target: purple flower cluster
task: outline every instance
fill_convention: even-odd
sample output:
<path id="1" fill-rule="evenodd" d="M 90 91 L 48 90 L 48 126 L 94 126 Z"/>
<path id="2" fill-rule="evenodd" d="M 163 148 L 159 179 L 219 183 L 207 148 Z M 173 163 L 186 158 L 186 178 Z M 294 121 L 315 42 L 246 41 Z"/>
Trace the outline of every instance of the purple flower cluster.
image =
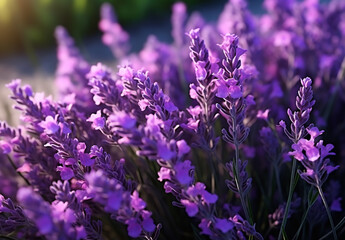
<path id="1" fill-rule="evenodd" d="M 309 140 L 302 138 L 297 143 L 292 145 L 293 152 L 289 153 L 302 163 L 306 170 L 305 172 L 299 171 L 301 178 L 313 185 L 322 185 L 327 179 L 329 174 L 338 168 L 339 166 L 334 167 L 330 163 L 330 159 L 326 158 L 331 155 L 335 155 L 336 154 L 330 151 L 335 147 L 331 144 L 324 145 L 322 140 L 316 142 L 316 138 L 321 135 L 325 131 L 321 131 L 317 127 L 313 127 L 307 131 L 310 136 Z"/>
<path id="2" fill-rule="evenodd" d="M 167 45 L 151 35 L 141 52 L 129 54 L 129 36 L 120 25 L 110 4 L 104 4 L 101 9 L 100 29 L 103 33 L 102 42 L 108 46 L 116 59 L 118 67 L 114 69 L 100 63 L 90 64 L 85 61 L 71 38 L 63 27 L 56 28 L 58 48 L 58 68 L 56 74 L 58 99 L 35 92 L 27 85 L 21 86 L 21 80 L 14 80 L 7 85 L 16 104 L 14 108 L 20 111 L 21 126 L 13 127 L 2 121 L 0 126 L 0 237 L 20 239 L 118 239 L 138 238 L 150 240 L 163 239 L 292 239 L 344 238 L 343 194 L 344 154 L 344 110 L 345 43 L 345 4 L 335 0 L 323 5 L 316 0 L 294 1 L 270 0 L 263 1 L 267 13 L 257 16 L 252 15 L 244 0 L 229 0 L 216 24 L 207 23 L 197 12 L 189 17 L 185 3 L 176 3 L 172 9 L 172 31 L 173 43 Z"/>

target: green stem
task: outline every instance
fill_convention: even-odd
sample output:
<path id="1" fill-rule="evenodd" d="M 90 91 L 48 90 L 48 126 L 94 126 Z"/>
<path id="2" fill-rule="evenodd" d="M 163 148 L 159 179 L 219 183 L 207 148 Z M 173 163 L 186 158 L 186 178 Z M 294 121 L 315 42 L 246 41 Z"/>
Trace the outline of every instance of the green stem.
<path id="1" fill-rule="evenodd" d="M 278 167 L 275 161 L 274 166 L 275 174 L 277 185 L 278 190 L 281 200 L 283 197 L 282 190 L 280 181 L 280 177 L 278 176 L 280 176 Z"/>
<path id="2" fill-rule="evenodd" d="M 332 230 L 334 240 L 338 240 L 336 230 L 334 226 L 334 223 L 332 218 L 331 213 L 325 198 L 319 181 L 317 177 L 316 181 L 317 183 L 317 188 L 320 196 L 326 209 L 326 210 L 329 220 Z"/>
<path id="3" fill-rule="evenodd" d="M 26 183 L 26 184 L 30 186 L 31 185 L 27 178 L 25 178 L 23 174 L 21 172 L 17 171 L 17 167 L 13 161 L 9 156 L 7 156 L 10 163 L 13 168 L 17 173 Z"/>
<path id="4" fill-rule="evenodd" d="M 233 168 L 236 186 L 239 194 L 242 207 L 245 214 L 246 219 L 248 220 L 250 224 L 254 224 L 253 223 L 250 213 L 249 215 L 249 210 L 248 203 L 243 192 L 242 186 L 242 182 L 239 176 L 240 169 L 239 168 L 239 163 L 240 159 L 239 154 L 239 145 L 237 133 L 237 126 L 236 111 L 234 108 L 236 108 L 234 104 L 232 109 L 230 111 L 230 115 L 232 119 L 232 127 L 234 134 L 233 138 L 234 140 L 233 144 L 235 145 L 235 164 L 233 164 Z"/>
<path id="5" fill-rule="evenodd" d="M 282 238 L 282 234 L 285 229 L 286 223 L 287 223 L 287 219 L 290 208 L 292 198 L 294 190 L 294 181 L 296 173 L 296 166 L 297 166 L 295 157 L 293 158 L 291 174 L 290 179 L 290 183 L 288 199 L 286 205 L 282 222 L 279 233 L 278 240 L 279 240 Z"/>
<path id="6" fill-rule="evenodd" d="M 237 188 L 239 192 L 241 202 L 246 218 L 250 223 L 251 224 L 252 224 L 252 220 L 249 213 L 247 203 L 244 194 L 243 195 L 242 183 L 239 177 L 239 148 L 238 143 L 236 137 L 235 139 L 235 167 L 234 171 L 235 175 L 235 180 Z"/>
<path id="7" fill-rule="evenodd" d="M 209 154 L 210 164 L 212 169 L 211 174 L 211 189 L 212 193 L 215 193 L 216 191 L 216 168 L 215 164 L 216 164 L 213 157 L 213 153 L 209 153 L 208 156 Z"/>
<path id="8" fill-rule="evenodd" d="M 314 204 L 317 198 L 315 198 L 310 204 L 308 201 L 308 205 L 307 209 L 303 215 L 302 220 L 301 222 L 298 230 L 293 238 L 293 240 L 297 240 L 302 229 L 304 225 L 304 223 L 309 212 L 311 208 Z"/>
<path id="9" fill-rule="evenodd" d="M 345 222 L 345 217 L 335 226 L 335 230 L 338 230 Z M 329 232 L 318 240 L 323 240 L 329 238 L 327 237 L 331 235 L 333 231 L 331 231 Z"/>

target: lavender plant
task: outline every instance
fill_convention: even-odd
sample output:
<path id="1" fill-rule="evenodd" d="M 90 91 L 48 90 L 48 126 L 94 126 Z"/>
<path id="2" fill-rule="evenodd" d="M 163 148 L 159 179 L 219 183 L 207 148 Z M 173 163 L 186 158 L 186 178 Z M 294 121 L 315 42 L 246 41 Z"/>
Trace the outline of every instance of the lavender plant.
<path id="1" fill-rule="evenodd" d="M 21 114 L 21 126 L 13 127 L 4 122 L 0 122 L 0 238 L 11 239 L 218 239 L 344 239 L 343 193 L 340 189 L 344 188 L 344 132 L 343 97 L 345 69 L 345 52 L 344 35 L 345 3 L 335 0 L 323 5 L 316 0 L 295 1 L 267 0 L 263 3 L 268 13 L 254 17 L 244 0 L 229 0 L 216 24 L 206 22 L 197 12 L 189 17 L 185 3 L 176 3 L 172 9 L 172 31 L 173 43 L 163 43 L 152 35 L 139 53 L 129 53 L 129 36 L 120 25 L 110 4 L 102 5 L 100 26 L 103 43 L 108 46 L 116 59 L 119 68 L 112 68 L 101 63 L 87 63 L 64 28 L 59 26 L 56 30 L 58 46 L 58 68 L 56 74 L 57 99 L 33 91 L 29 85 L 22 86 L 19 79 L 7 84 L 16 108 Z M 290 110 L 289 105 L 295 105 L 297 110 Z"/>

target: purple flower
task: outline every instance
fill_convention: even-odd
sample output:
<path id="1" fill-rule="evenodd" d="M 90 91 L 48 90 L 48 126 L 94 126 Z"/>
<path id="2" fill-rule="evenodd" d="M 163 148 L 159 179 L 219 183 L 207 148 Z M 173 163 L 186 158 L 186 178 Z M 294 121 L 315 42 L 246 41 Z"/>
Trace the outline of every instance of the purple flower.
<path id="1" fill-rule="evenodd" d="M 142 228 L 140 224 L 139 224 L 135 218 L 133 218 L 129 219 L 126 223 L 128 226 L 127 228 L 128 234 L 130 237 L 135 238 L 139 237 L 141 232 L 142 232 Z"/>
<path id="2" fill-rule="evenodd" d="M 157 145 L 157 156 L 162 159 L 166 161 L 170 160 L 174 157 L 176 153 L 174 151 L 170 150 L 170 148 L 168 144 L 163 142 L 158 142 Z"/>
<path id="3" fill-rule="evenodd" d="M 187 214 L 191 217 L 195 216 L 198 212 L 199 211 L 198 208 L 197 204 L 193 202 L 191 202 L 188 200 L 182 199 L 181 201 L 182 205 L 184 205 L 186 209 Z"/>
<path id="4" fill-rule="evenodd" d="M 257 114 L 257 118 L 263 119 L 264 120 L 268 120 L 268 115 L 270 111 L 270 109 L 266 109 L 265 111 L 259 110 Z"/>
<path id="5" fill-rule="evenodd" d="M 233 227 L 234 229 L 234 224 L 230 221 L 228 219 L 224 219 L 216 218 L 215 228 L 219 229 L 220 230 L 224 233 L 226 233 L 232 229 Z"/>
<path id="6" fill-rule="evenodd" d="M 206 189 L 206 187 L 203 183 L 199 182 L 198 182 L 194 184 L 196 185 L 190 186 L 187 190 L 187 192 L 190 196 L 195 197 L 201 197 L 201 198 L 204 202 L 208 204 L 212 204 L 216 202 L 218 200 L 218 196 L 215 194 L 210 194 Z"/>
<path id="7" fill-rule="evenodd" d="M 101 116 L 101 112 L 100 110 L 95 114 L 91 114 L 91 115 L 87 120 L 87 121 L 92 122 L 92 128 L 96 130 L 101 130 L 105 125 L 105 118 Z"/>
<path id="8" fill-rule="evenodd" d="M 192 30 L 187 35 L 191 38 L 190 51 L 190 57 L 193 62 L 197 84 L 190 84 L 190 97 L 198 102 L 203 114 L 200 115 L 193 125 L 200 125 L 198 126 L 192 126 L 191 129 L 193 129 L 200 139 L 198 143 L 199 147 L 212 151 L 216 146 L 217 140 L 214 135 L 213 125 L 217 116 L 214 106 L 215 97 L 216 95 L 215 80 L 213 74 L 218 67 L 217 61 L 209 55 L 209 51 L 206 47 L 204 41 L 199 38 L 199 29 Z"/>
<path id="9" fill-rule="evenodd" d="M 3 154 L 8 154 L 12 151 L 12 147 L 11 146 L 8 142 L 1 140 L 0 141 L 0 148 Z"/>
<path id="10" fill-rule="evenodd" d="M 117 21 L 115 13 L 112 5 L 108 3 L 104 3 L 101 8 L 101 20 L 99 23 L 99 27 L 102 32 L 103 30 L 102 42 L 110 48 L 114 56 L 119 59 L 125 56 L 129 49 L 128 40 L 129 42 L 129 36 L 127 32 L 125 32 Z"/>
<path id="11" fill-rule="evenodd" d="M 113 114 L 109 116 L 107 122 L 108 120 L 109 124 L 116 126 L 120 126 L 124 128 L 125 129 L 129 129 L 133 128 L 136 124 L 136 119 L 131 116 L 130 115 L 123 111 L 120 111 L 115 114 Z"/>
<path id="12" fill-rule="evenodd" d="M 183 161 L 185 162 L 179 162 L 175 165 L 174 169 L 176 172 L 176 174 L 175 174 L 178 181 L 183 185 L 189 185 L 193 180 L 193 176 L 189 173 L 194 170 L 194 166 L 192 166 L 190 161 L 188 160 Z"/>
<path id="13" fill-rule="evenodd" d="M 214 234 L 210 229 L 212 223 L 211 221 L 206 219 L 202 219 L 199 225 L 197 226 L 202 229 L 201 233 L 207 235 L 212 236 Z"/>
<path id="14" fill-rule="evenodd" d="M 312 86 L 311 88 L 312 80 L 309 78 L 305 78 L 300 80 L 301 86 L 298 92 L 296 99 L 296 106 L 299 111 L 292 112 L 289 108 L 287 111 L 289 117 L 292 123 L 291 126 L 291 132 L 289 132 L 287 128 L 285 123 L 281 121 L 280 124 L 284 129 L 285 134 L 295 143 L 296 143 L 302 138 L 306 135 L 306 129 L 311 128 L 311 126 L 306 128 L 305 125 L 309 119 L 310 114 L 312 107 L 315 103 L 315 100 L 312 100 L 313 96 Z"/>
<path id="15" fill-rule="evenodd" d="M 195 85 L 194 84 L 190 84 L 189 88 L 190 86 L 189 94 L 192 99 L 197 99 L 198 95 L 197 93 L 197 89 Z"/>
<path id="16" fill-rule="evenodd" d="M 171 98 L 166 98 L 165 101 L 164 106 L 166 110 L 170 113 L 173 113 L 174 111 L 178 111 L 178 109 L 170 99 Z"/>
<path id="17" fill-rule="evenodd" d="M 142 217 L 143 219 L 142 226 L 145 231 L 152 232 L 154 231 L 156 227 L 154 223 L 152 218 L 151 217 L 152 213 L 148 211 L 144 211 L 146 210 L 142 211 Z"/>
<path id="18" fill-rule="evenodd" d="M 187 16 L 186 6 L 185 4 L 181 2 L 178 2 L 173 5 L 172 12 L 171 22 L 172 24 L 172 35 L 174 39 L 176 46 L 181 47 L 184 41 L 183 36 L 184 38 L 184 21 L 186 20 Z"/>
<path id="19" fill-rule="evenodd" d="M 298 171 L 302 179 L 313 185 L 317 186 L 321 186 L 327 179 L 329 174 L 338 168 L 339 166 L 332 167 L 329 161 L 326 157 L 330 155 L 336 155 L 330 151 L 333 149 L 333 145 L 329 144 L 325 146 L 323 145 L 323 141 L 316 142 L 315 138 L 321 135 L 324 131 L 320 131 L 316 126 L 312 128 L 307 130 L 310 136 L 310 140 L 305 139 L 303 138 L 298 141 L 297 144 L 293 144 L 292 147 L 294 151 L 289 153 L 290 155 L 294 156 L 297 160 L 301 161 L 302 164 L 306 169 L 305 173 L 300 170 Z"/>
<path id="20" fill-rule="evenodd" d="M 207 76 L 207 72 L 205 68 L 206 63 L 203 61 L 197 61 L 199 62 L 195 63 L 195 70 L 196 78 L 198 81 L 202 81 L 205 80 L 206 76 Z"/>
<path id="21" fill-rule="evenodd" d="M 158 176 L 159 176 L 158 180 L 162 182 L 164 180 L 171 180 L 171 170 L 167 168 L 161 167 L 159 173 L 158 171 Z"/>
<path id="22" fill-rule="evenodd" d="M 91 158 L 89 154 L 85 153 L 79 153 L 79 158 L 82 165 L 87 166 L 92 166 L 94 163 L 95 162 L 94 159 Z"/>
<path id="23" fill-rule="evenodd" d="M 97 63 L 97 65 L 95 65 L 91 66 L 90 71 L 87 75 L 87 78 L 97 78 L 101 79 L 106 77 L 108 74 L 108 73 L 105 67 L 101 63 Z"/>
<path id="24" fill-rule="evenodd" d="M 139 212 L 141 210 L 145 209 L 146 205 L 146 203 L 139 197 L 139 193 L 136 191 L 135 190 L 132 194 L 131 199 L 131 205 L 134 209 L 135 211 Z"/>
<path id="25" fill-rule="evenodd" d="M 185 140 L 180 140 L 176 142 L 176 144 L 178 148 L 178 157 L 180 157 L 188 153 L 189 153 L 190 149 L 191 149 L 187 144 Z"/>
<path id="26" fill-rule="evenodd" d="M 45 133 L 48 134 L 54 134 L 59 130 L 59 126 L 56 120 L 51 116 L 47 116 L 45 119 L 45 121 L 43 121 L 38 125 L 43 128 Z"/>
<path id="27" fill-rule="evenodd" d="M 191 29 L 189 33 L 186 33 L 187 37 L 188 36 L 193 40 L 199 38 L 200 29 L 198 28 L 194 29 Z"/>
<path id="28" fill-rule="evenodd" d="M 120 208 L 122 200 L 122 190 L 120 189 L 118 190 L 113 192 L 109 192 L 108 196 L 108 200 L 105 208 L 106 210 L 112 212 L 112 211 L 116 211 Z"/>
<path id="29" fill-rule="evenodd" d="M 62 180 L 68 180 L 72 178 L 73 176 L 74 178 L 74 173 L 72 169 L 64 166 L 58 166 L 57 169 L 57 171 L 60 171 L 60 175 Z"/>
<path id="30" fill-rule="evenodd" d="M 5 85 L 5 86 L 11 90 L 12 92 L 16 91 L 18 87 L 19 87 L 21 83 L 21 79 L 15 79 L 11 81 L 12 82 Z"/>
<path id="31" fill-rule="evenodd" d="M 33 96 L 33 92 L 31 86 L 29 85 L 24 85 L 23 88 L 24 91 L 27 96 L 29 97 Z"/>

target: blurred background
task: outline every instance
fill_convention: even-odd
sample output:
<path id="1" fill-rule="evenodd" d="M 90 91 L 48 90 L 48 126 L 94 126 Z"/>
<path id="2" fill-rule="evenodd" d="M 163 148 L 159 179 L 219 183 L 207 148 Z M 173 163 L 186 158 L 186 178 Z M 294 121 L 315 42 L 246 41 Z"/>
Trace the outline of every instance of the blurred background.
<path id="1" fill-rule="evenodd" d="M 10 57 L 19 55 L 22 60 L 29 60 L 30 64 L 29 68 L 34 68 L 44 64 L 43 68 L 51 71 L 55 65 L 55 61 L 47 62 L 42 51 L 55 48 L 54 30 L 56 26 L 60 25 L 65 26 L 71 35 L 86 54 L 92 54 L 92 50 L 88 52 L 87 48 L 92 48 L 91 44 L 88 40 L 99 37 L 100 33 L 98 29 L 99 13 L 100 6 L 105 0 L 30 0 L 0 0 L 0 63 L 4 64 L 7 62 L 11 65 L 16 64 Z M 162 41 L 170 41 L 170 23 L 171 7 L 175 0 L 108 0 L 115 8 L 120 24 L 130 33 L 132 41 L 136 40 L 132 45 L 134 51 L 140 49 L 146 38 L 151 33 L 157 35 Z M 189 13 L 198 9 L 207 20 L 216 20 L 227 0 L 184 0 L 188 7 Z M 253 11 L 261 11 L 261 1 L 251 1 L 249 5 Z M 101 48 L 101 59 L 112 56 L 107 54 Z M 19 67 L 19 73 L 24 70 Z M 18 63 L 20 66 L 20 59 Z"/>
<path id="2" fill-rule="evenodd" d="M 57 25 L 62 25 L 66 27 L 70 33 L 79 43 L 86 37 L 94 35 L 98 32 L 97 26 L 99 18 L 99 9 L 101 4 L 107 0 L 61 0 L 57 1 L 51 0 L 0 0 L 0 31 L 1 35 L 0 48 L 0 56 L 3 57 L 14 53 L 23 52 L 29 55 L 34 55 L 36 50 L 52 46 L 55 43 L 53 35 L 54 29 Z M 163 19 L 167 16 L 170 17 L 171 5 L 175 2 L 172 0 L 159 1 L 151 0 L 110 0 L 109 2 L 115 7 L 119 21 L 125 28 L 140 23 L 144 20 Z M 225 1 L 219 0 L 215 1 L 205 0 L 185 0 L 185 3 L 191 8 L 203 7 L 207 4 L 218 5 L 222 6 Z"/>
<path id="3" fill-rule="evenodd" d="M 20 78 L 23 82 L 31 85 L 36 92 L 44 92 L 48 95 L 54 94 L 54 81 L 57 64 L 56 49 L 56 42 L 54 36 L 55 27 L 62 24 L 74 39 L 84 58 L 91 64 L 101 62 L 116 69 L 116 62 L 109 48 L 104 45 L 101 40 L 101 33 L 97 26 L 100 19 L 100 6 L 105 2 L 111 3 L 114 7 L 117 15 L 118 21 L 130 36 L 131 52 L 138 52 L 144 45 L 149 35 L 155 35 L 162 42 L 172 43 L 170 19 L 172 11 L 172 5 L 178 0 L 0 0 L 0 119 L 11 123 L 16 117 L 17 111 L 10 110 L 13 103 L 9 98 L 9 91 L 4 85 L 14 79 Z M 188 14 L 198 11 L 207 22 L 216 22 L 227 0 L 179 0 L 187 5 Z M 263 0 L 250 0 L 247 4 L 253 13 L 259 14 L 263 12 L 262 4 Z"/>

